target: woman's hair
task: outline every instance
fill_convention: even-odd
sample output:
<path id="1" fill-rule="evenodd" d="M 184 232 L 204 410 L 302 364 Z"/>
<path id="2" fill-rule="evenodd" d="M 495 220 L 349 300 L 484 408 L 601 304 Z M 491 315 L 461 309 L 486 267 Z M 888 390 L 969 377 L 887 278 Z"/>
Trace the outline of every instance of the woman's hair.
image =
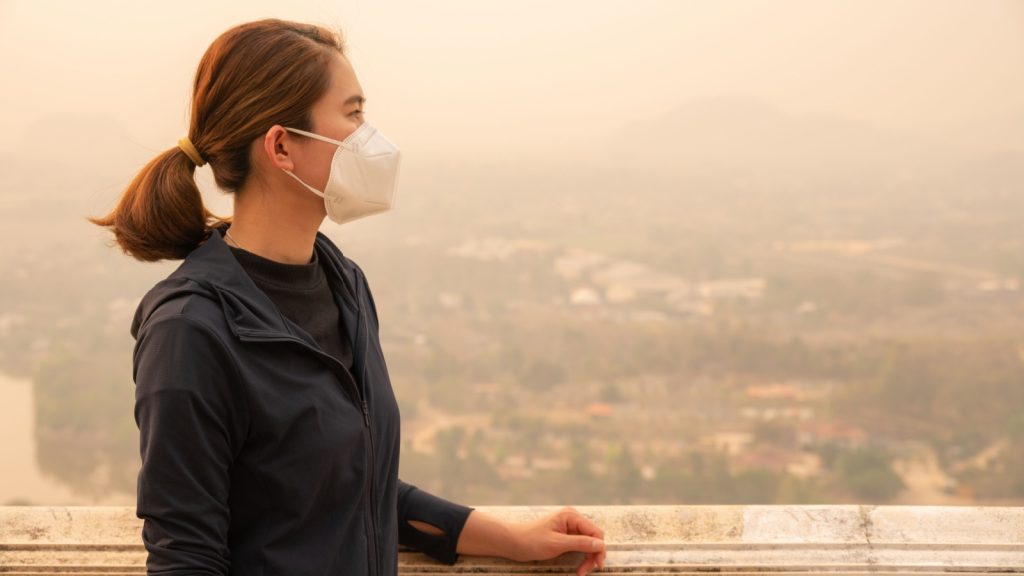
<path id="1" fill-rule="evenodd" d="M 311 130 L 311 109 L 330 86 L 330 59 L 345 52 L 343 35 L 319 26 L 269 19 L 239 25 L 223 33 L 212 43 L 200 61 L 195 77 L 188 137 L 201 157 L 211 166 L 218 187 L 231 193 L 239 190 L 250 175 L 250 144 L 275 124 Z M 128 185 L 116 207 L 106 217 L 89 219 L 94 223 L 111 229 L 120 248 L 140 261 L 181 259 L 209 237 L 211 231 L 229 219 L 218 218 L 205 208 L 194 175 L 196 163 L 177 145 L 152 159 Z"/>

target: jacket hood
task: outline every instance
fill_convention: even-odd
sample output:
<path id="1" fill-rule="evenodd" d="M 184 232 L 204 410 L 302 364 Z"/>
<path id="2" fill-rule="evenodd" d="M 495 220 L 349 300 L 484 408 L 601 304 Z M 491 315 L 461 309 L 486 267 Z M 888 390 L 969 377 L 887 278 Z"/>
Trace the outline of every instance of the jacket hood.
<path id="1" fill-rule="evenodd" d="M 220 303 L 226 321 L 236 336 L 263 336 L 284 335 L 297 336 L 271 300 L 258 288 L 238 262 L 222 236 L 231 225 L 225 224 L 212 231 L 208 239 L 190 253 L 173 273 L 158 283 L 143 297 L 138 306 L 131 327 L 131 335 L 137 339 L 139 333 L 152 315 L 165 302 L 194 294 Z M 335 290 L 341 302 L 353 311 L 359 308 L 356 301 L 357 283 L 362 281 L 359 267 L 344 256 L 331 240 L 318 231 L 314 243 L 314 248 L 330 282 L 340 289 Z"/>

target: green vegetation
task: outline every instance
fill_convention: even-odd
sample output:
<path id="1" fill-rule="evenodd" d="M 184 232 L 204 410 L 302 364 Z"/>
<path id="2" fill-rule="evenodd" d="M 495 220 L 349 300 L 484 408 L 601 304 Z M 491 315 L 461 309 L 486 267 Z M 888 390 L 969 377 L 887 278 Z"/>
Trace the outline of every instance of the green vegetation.
<path id="1" fill-rule="evenodd" d="M 38 367 L 34 375 L 36 390 L 36 426 L 37 457 L 41 470 L 86 495 L 101 496 L 113 491 L 128 493 L 134 492 L 138 465 L 138 438 L 133 416 L 134 387 L 130 375 L 130 369 L 110 370 L 110 357 L 103 354 L 109 344 L 92 340 L 80 352 L 65 347 L 52 351 Z"/>
<path id="2" fill-rule="evenodd" d="M 836 460 L 835 467 L 839 482 L 858 502 L 869 503 L 885 502 L 897 495 L 906 486 L 892 468 L 890 458 L 882 451 L 875 449 L 859 449 L 840 454 Z"/>

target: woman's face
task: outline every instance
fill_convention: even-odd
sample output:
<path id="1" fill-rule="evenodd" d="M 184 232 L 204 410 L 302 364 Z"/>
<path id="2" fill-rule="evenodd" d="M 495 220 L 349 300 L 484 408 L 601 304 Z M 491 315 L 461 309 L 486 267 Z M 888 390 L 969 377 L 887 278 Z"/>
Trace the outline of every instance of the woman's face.
<path id="1" fill-rule="evenodd" d="M 311 132 L 339 141 L 343 140 L 357 129 L 363 122 L 363 107 L 365 100 L 362 89 L 348 60 L 338 53 L 330 65 L 331 84 L 326 93 L 313 107 Z M 296 155 L 294 173 L 311 186 L 319 190 L 323 191 L 330 173 L 332 159 L 337 149 L 336 145 L 315 139 L 300 137 L 296 139 L 301 150 L 301 156 Z"/>

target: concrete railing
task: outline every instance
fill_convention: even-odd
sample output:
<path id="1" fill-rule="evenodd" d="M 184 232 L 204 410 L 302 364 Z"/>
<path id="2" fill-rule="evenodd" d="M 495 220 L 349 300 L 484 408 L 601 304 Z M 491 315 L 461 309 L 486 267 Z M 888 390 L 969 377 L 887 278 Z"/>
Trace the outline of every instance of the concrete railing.
<path id="1" fill-rule="evenodd" d="M 731 574 L 769 572 L 775 575 L 825 573 L 835 576 L 846 574 L 912 573 L 916 575 L 963 573 L 1024 573 L 1024 508 L 974 507 L 802 506 L 577 506 L 579 510 L 604 528 L 608 553 L 604 574 Z M 141 524 L 130 507 L 0 507 L 0 575 L 143 575 L 146 554 L 138 538 Z M 491 558 L 463 556 L 455 566 L 444 566 L 416 552 L 400 553 L 401 573 L 407 576 L 433 574 L 510 574 L 569 573 L 582 556 L 566 555 L 552 561 L 522 564 Z M 511 520 L 523 520 L 549 513 L 558 507 L 481 507 L 477 509 Z"/>

